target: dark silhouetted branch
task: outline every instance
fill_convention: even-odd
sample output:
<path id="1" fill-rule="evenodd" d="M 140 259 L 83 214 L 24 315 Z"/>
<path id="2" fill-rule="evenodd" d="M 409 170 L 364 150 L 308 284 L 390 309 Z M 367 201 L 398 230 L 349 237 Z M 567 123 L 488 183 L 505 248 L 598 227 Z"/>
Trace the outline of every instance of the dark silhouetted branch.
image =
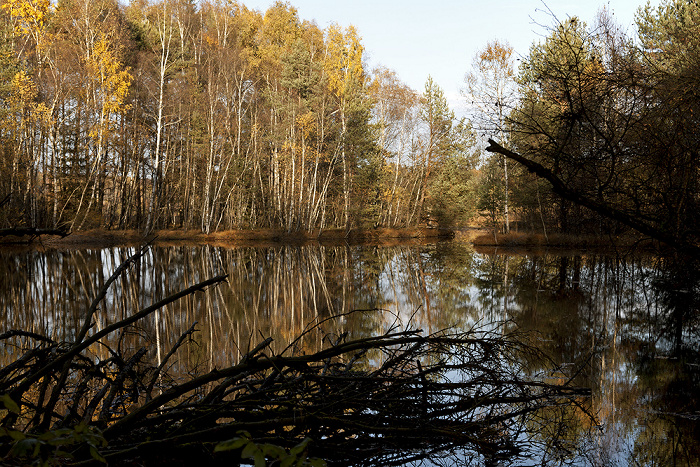
<path id="1" fill-rule="evenodd" d="M 552 171 L 540 164 L 517 153 L 503 147 L 490 138 L 487 151 L 501 154 L 521 164 L 530 172 L 548 181 L 556 193 L 568 200 L 592 210 L 603 216 L 626 225 L 640 233 L 700 258 L 700 247 L 668 232 L 624 211 L 604 202 L 592 198 L 581 192 L 571 188 Z"/>

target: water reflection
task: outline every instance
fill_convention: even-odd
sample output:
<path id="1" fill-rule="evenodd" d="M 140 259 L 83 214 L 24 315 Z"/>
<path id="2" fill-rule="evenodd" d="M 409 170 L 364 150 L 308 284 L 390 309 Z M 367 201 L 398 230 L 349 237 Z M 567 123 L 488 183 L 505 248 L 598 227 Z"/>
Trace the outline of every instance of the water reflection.
<path id="1" fill-rule="evenodd" d="M 593 404 L 589 409 L 601 427 L 590 436 L 584 417 L 568 426 L 573 433 L 545 435 L 560 442 L 568 437 L 576 440 L 575 454 L 564 453 L 567 459 L 585 465 L 698 465 L 700 458 L 698 451 L 698 393 L 698 354 L 697 350 L 698 288 L 697 266 L 682 261 L 648 257 L 624 258 L 589 255 L 555 256 L 492 255 L 484 257 L 476 273 L 483 310 L 501 310 L 514 328 L 536 331 L 540 337 L 539 346 L 559 364 L 585 369 L 574 376 L 576 384 L 594 388 Z"/>
<path id="2" fill-rule="evenodd" d="M 179 290 L 220 273 L 229 274 L 228 283 L 168 305 L 130 333 L 104 342 L 105 347 L 148 345 L 153 359 L 158 361 L 196 321 L 199 332 L 193 335 L 196 343 L 180 350 L 171 371 L 176 374 L 230 365 L 263 337 L 272 336 L 279 352 L 312 321 L 340 315 L 344 318 L 327 321 L 327 331 L 333 335 L 349 332 L 354 338 L 379 333 L 397 324 L 431 332 L 450 327 L 500 326 L 532 332 L 533 339 L 555 362 L 576 372 L 561 375 L 562 380 L 573 378 L 576 386 L 593 387 L 594 396 L 572 412 L 566 432 L 549 433 L 546 423 L 532 428 L 531 436 L 540 437 L 546 449 L 536 455 L 551 462 L 572 462 L 583 465 L 698 465 L 700 401 L 698 345 L 699 267 L 680 258 L 620 257 L 591 254 L 552 255 L 479 254 L 462 244 L 450 242 L 418 247 L 315 246 L 255 248 L 173 247 L 151 249 L 125 278 L 120 279 L 98 311 L 96 327 L 101 328 Z M 44 333 L 58 340 L 70 340 L 81 326 L 82 314 L 109 276 L 134 250 L 117 248 L 101 250 L 30 252 L 19 253 L 0 251 L 0 327 Z M 321 335 L 304 341 L 309 351 L 319 347 Z M 527 369 L 535 374 L 545 369 L 533 362 Z M 592 430 L 588 415 L 592 414 L 601 429 Z M 345 315 L 354 310 L 376 310 Z"/>

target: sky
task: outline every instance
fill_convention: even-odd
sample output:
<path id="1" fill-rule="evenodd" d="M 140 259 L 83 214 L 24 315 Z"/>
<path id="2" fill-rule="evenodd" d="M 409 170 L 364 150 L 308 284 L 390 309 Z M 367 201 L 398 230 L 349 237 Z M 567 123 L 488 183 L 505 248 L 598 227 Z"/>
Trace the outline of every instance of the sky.
<path id="1" fill-rule="evenodd" d="M 610 10 L 620 25 L 631 33 L 634 31 L 634 16 L 639 7 L 646 4 L 646 0 L 577 0 L 450 0 L 288 0 L 289 4 L 297 9 L 301 20 L 313 20 L 322 29 L 335 22 L 344 27 L 354 25 L 358 30 L 365 48 L 367 61 L 370 68 L 381 65 L 395 71 L 401 80 L 418 92 L 423 92 L 426 80 L 429 75 L 442 89 L 453 110 L 460 116 L 466 109 L 465 99 L 461 97 L 465 74 L 470 70 L 473 56 L 491 40 L 507 41 L 514 49 L 516 56 L 526 56 L 532 43 L 542 40 L 546 36 L 548 27 L 571 16 L 577 16 L 588 24 L 592 24 L 598 10 L 604 6 Z M 246 7 L 264 12 L 275 0 L 241 0 Z M 660 0 L 651 0 L 651 5 L 657 5 Z"/>

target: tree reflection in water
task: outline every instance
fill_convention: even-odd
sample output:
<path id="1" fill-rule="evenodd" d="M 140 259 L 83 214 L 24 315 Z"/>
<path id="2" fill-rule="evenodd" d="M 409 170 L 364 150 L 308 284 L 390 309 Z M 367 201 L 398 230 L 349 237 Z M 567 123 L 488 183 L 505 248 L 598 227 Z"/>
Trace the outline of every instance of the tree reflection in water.
<path id="1" fill-rule="evenodd" d="M 530 256 L 499 254 L 487 256 L 475 273 L 481 292 L 479 297 L 485 309 L 498 310 L 493 302 L 510 302 L 507 317 L 517 329 L 535 331 L 541 336 L 540 347 L 559 364 L 586 368 L 574 378 L 577 385 L 593 387 L 593 412 L 600 428 L 594 437 L 578 439 L 578 460 L 585 465 L 697 465 L 700 461 L 698 449 L 698 416 L 700 412 L 698 397 L 698 282 L 697 266 L 667 258 L 643 257 L 624 258 L 584 254 L 564 256 L 548 255 Z M 507 269 L 511 278 L 506 289 L 498 284 Z M 585 426 L 571 425 L 572 430 L 589 433 Z M 577 433 L 569 433 L 573 440 Z"/>
<path id="2" fill-rule="evenodd" d="M 150 341 L 151 357 L 157 361 L 194 322 L 198 322 L 197 345 L 182 349 L 170 372 L 184 374 L 233 364 L 264 336 L 272 336 L 278 353 L 313 320 L 346 313 L 355 309 L 372 310 L 329 322 L 327 332 L 335 336 L 348 332 L 353 338 L 378 334 L 396 325 L 434 331 L 447 328 L 466 329 L 478 324 L 496 329 L 530 331 L 534 342 L 559 365 L 582 371 L 558 376 L 563 381 L 574 377 L 574 385 L 592 387 L 594 397 L 567 413 L 570 423 L 566 426 L 532 425 L 530 436 L 538 437 L 543 447 L 539 455 L 551 460 L 589 465 L 658 465 L 699 463 L 698 344 L 698 267 L 679 258 L 619 257 L 594 254 L 536 255 L 477 253 L 457 242 L 415 247 L 306 246 L 259 248 L 172 247 L 152 249 L 113 291 L 98 314 L 98 326 L 104 326 L 178 290 L 222 272 L 229 274 L 229 283 L 169 305 L 122 342 L 109 345 L 136 345 Z M 1 252 L 0 325 L 4 329 L 24 329 L 67 340 L 76 334 L 88 302 L 110 274 L 134 249 L 31 252 L 17 253 Z M 533 374 L 544 371 L 544 366 L 532 363 L 525 368 Z M 587 413 L 593 414 L 600 429 L 592 430 Z M 304 342 L 310 352 L 320 347 L 321 342 Z"/>

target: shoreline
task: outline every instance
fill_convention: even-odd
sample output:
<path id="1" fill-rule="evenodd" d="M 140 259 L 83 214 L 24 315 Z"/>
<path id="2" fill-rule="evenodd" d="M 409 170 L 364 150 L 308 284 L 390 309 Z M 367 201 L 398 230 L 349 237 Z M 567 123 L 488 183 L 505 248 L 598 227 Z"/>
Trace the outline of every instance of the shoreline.
<path id="1" fill-rule="evenodd" d="M 148 243 L 160 246 L 186 246 L 207 245 L 223 247 L 259 247 L 319 245 L 323 246 L 364 245 L 392 246 L 399 245 L 421 245 L 450 240 L 471 244 L 476 251 L 483 252 L 507 251 L 588 250 L 610 251 L 615 250 L 630 250 L 647 251 L 655 249 L 656 243 L 629 235 L 604 237 L 588 235 L 549 234 L 546 238 L 543 234 L 528 232 L 514 232 L 494 235 L 493 231 L 476 226 L 462 229 L 426 228 L 400 228 L 354 229 L 347 231 L 340 229 L 288 232 L 278 229 L 229 230 L 205 234 L 200 231 L 168 229 L 155 231 L 147 235 L 137 230 L 116 230 L 96 229 L 74 232 L 64 236 L 57 235 L 23 236 L 10 236 L 0 237 L 0 248 L 69 249 L 87 249 L 140 246 Z"/>
<path id="2" fill-rule="evenodd" d="M 506 234 L 498 234 L 494 235 L 493 231 L 481 231 L 468 239 L 476 251 L 482 253 L 492 254 L 498 251 L 503 252 L 538 252 L 555 251 L 560 252 L 573 251 L 622 252 L 626 253 L 633 252 L 652 252 L 660 250 L 658 243 L 629 233 L 621 235 L 598 236 L 594 235 L 580 235 L 553 233 L 546 236 L 542 233 L 526 232 L 513 232 Z M 460 239 L 460 234 L 457 234 L 457 239 Z"/>
<path id="3" fill-rule="evenodd" d="M 216 246 L 268 246 L 291 245 L 311 245 L 315 244 L 332 246 L 343 245 L 419 243 L 430 243 L 441 240 L 453 239 L 456 232 L 450 229 L 418 228 L 397 229 L 389 228 L 379 228 L 366 230 L 354 229 L 332 229 L 292 232 L 276 229 L 232 230 L 216 232 L 205 234 L 200 231 L 188 230 L 158 230 L 148 234 L 135 230 L 114 230 L 98 229 L 73 232 L 63 237 L 58 235 L 43 235 L 35 237 L 25 237 L 10 236 L 0 239 L 0 247 L 42 247 L 48 249 L 106 248 L 120 246 L 137 246 L 149 243 L 156 245 L 197 245 L 206 244 Z"/>

